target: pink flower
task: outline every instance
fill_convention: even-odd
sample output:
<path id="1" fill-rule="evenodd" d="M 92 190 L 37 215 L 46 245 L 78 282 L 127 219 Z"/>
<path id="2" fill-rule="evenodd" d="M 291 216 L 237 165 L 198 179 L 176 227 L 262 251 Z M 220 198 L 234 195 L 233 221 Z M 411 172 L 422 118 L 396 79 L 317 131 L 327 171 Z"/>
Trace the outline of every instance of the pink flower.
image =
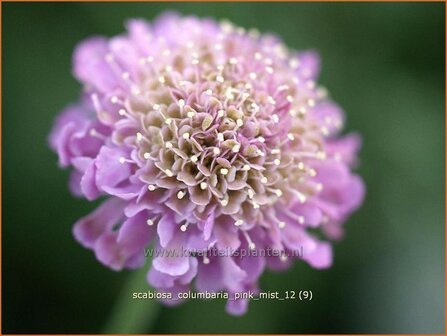
<path id="1" fill-rule="evenodd" d="M 320 230 L 328 239 L 338 238 L 342 232 L 342 224 L 362 202 L 364 191 L 362 180 L 350 171 L 361 143 L 357 135 L 339 136 L 344 120 L 343 112 L 315 82 L 319 71 L 319 59 L 315 52 L 297 52 L 290 50 L 275 36 L 261 35 L 255 30 L 245 31 L 226 22 L 218 24 L 212 20 L 164 14 L 152 24 L 139 20 L 130 20 L 127 34 L 109 39 L 97 36 L 81 43 L 74 53 L 74 75 L 84 86 L 83 94 L 79 103 L 64 110 L 57 120 L 50 136 L 51 147 L 57 152 L 61 167 L 73 166 L 70 187 L 74 194 L 93 200 L 103 196 L 107 199 L 93 213 L 79 220 L 74 226 L 74 235 L 83 246 L 93 250 L 99 261 L 115 270 L 141 267 L 147 260 L 144 249 L 152 243 L 156 251 L 175 251 L 175 256 L 161 253 L 154 256 L 147 280 L 158 290 L 173 293 L 190 290 L 193 283 L 198 291 L 226 291 L 230 296 L 239 291 L 257 290 L 258 279 L 266 267 L 275 269 L 288 267 L 293 260 L 300 259 L 317 269 L 329 267 L 332 262 L 331 242 L 321 240 L 308 231 Z M 245 313 L 247 300 L 229 300 L 227 308 L 232 315 Z"/>

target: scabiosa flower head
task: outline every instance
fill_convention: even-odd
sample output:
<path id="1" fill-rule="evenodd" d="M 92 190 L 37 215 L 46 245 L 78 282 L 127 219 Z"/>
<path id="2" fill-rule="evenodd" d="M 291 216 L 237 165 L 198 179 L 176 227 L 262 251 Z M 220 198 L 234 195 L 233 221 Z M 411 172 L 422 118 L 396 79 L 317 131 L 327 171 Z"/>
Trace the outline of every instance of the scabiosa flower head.
<path id="1" fill-rule="evenodd" d="M 50 144 L 58 154 L 61 167 L 74 167 L 69 185 L 73 193 L 91 200 L 101 197 L 105 200 L 93 213 L 79 220 L 74 226 L 74 235 L 83 246 L 93 250 L 99 261 L 115 270 L 141 267 L 145 261 L 144 248 L 152 245 L 156 251 L 172 251 L 154 256 L 148 276 L 149 283 L 160 291 L 174 293 L 191 290 L 217 292 L 223 291 L 229 294 L 256 289 L 258 279 L 266 267 L 277 269 L 288 267 L 297 258 L 320 270 L 332 264 L 331 244 L 327 241 L 341 236 L 343 223 L 362 201 L 364 189 L 361 179 L 352 173 L 350 168 L 356 161 L 359 139 L 356 135 L 338 136 L 345 120 L 341 109 L 328 98 L 326 91 L 315 83 L 319 70 L 319 59 L 315 52 L 296 52 L 287 48 L 278 37 L 236 27 L 227 22 L 219 24 L 212 20 L 178 16 L 170 13 L 160 17 L 152 24 L 139 20 L 128 21 L 127 34 L 109 39 L 101 37 L 90 38 L 79 45 L 74 54 L 74 75 L 83 85 L 83 93 L 79 103 L 64 110 L 56 121 L 50 136 Z M 247 300 L 229 300 L 226 308 L 230 313 L 241 314 L 246 310 Z M 311 232 L 320 231 L 323 240 Z M 226 253 L 211 253 L 212 249 Z"/>

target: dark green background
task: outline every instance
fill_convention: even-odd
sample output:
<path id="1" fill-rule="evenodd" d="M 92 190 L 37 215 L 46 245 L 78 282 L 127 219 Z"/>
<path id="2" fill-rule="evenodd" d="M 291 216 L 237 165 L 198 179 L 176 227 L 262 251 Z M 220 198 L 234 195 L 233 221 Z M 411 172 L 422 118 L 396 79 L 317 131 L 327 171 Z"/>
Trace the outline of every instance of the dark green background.
<path id="1" fill-rule="evenodd" d="M 323 62 L 321 81 L 347 112 L 347 129 L 360 131 L 364 140 L 359 171 L 367 183 L 367 196 L 363 207 L 348 221 L 346 238 L 335 246 L 335 264 L 330 270 L 317 271 L 300 262 L 286 273 L 265 272 L 260 282 L 264 291 L 311 289 L 315 296 L 311 303 L 271 301 L 251 303 L 248 314 L 238 319 L 224 313 L 224 302 L 190 302 L 178 308 L 161 308 L 149 332 L 206 333 L 216 332 L 265 333 L 350 333 L 443 333 L 444 326 L 444 4 L 391 4 L 218 3 L 184 4 L 136 3 L 118 4 L 10 4 L 3 4 L 3 205 L 3 333 L 102 332 L 116 298 L 131 272 L 115 273 L 101 266 L 91 253 L 76 243 L 71 234 L 71 225 L 97 205 L 71 197 L 67 188 L 68 173 L 58 169 L 56 156 L 47 148 L 46 139 L 54 118 L 64 105 L 77 99 L 80 87 L 70 74 L 72 50 L 78 42 L 93 34 L 115 35 L 123 31 L 123 20 L 133 17 L 153 18 L 165 9 L 231 20 L 240 25 L 277 33 L 294 49 L 317 48 L 321 54 Z"/>

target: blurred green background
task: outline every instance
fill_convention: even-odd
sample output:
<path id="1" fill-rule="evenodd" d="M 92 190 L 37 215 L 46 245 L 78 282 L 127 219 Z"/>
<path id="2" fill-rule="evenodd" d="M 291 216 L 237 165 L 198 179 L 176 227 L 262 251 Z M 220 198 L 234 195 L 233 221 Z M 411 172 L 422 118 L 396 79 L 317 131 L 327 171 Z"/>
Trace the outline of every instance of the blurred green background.
<path id="1" fill-rule="evenodd" d="M 80 86 L 70 75 L 73 46 L 93 33 L 111 36 L 123 31 L 123 20 L 133 17 L 153 18 L 166 9 L 204 16 L 227 18 L 240 25 L 279 34 L 289 46 L 297 49 L 316 48 L 321 54 L 323 62 L 321 81 L 347 113 L 347 130 L 360 132 L 364 140 L 359 171 L 367 183 L 367 198 L 362 208 L 348 221 L 346 238 L 335 245 L 335 264 L 330 270 L 317 271 L 300 262 L 286 273 L 265 273 L 260 282 L 265 291 L 311 289 L 314 294 L 313 302 L 285 301 L 260 301 L 251 303 L 248 314 L 237 319 L 224 313 L 224 302 L 193 301 L 176 308 L 160 307 L 146 332 L 173 333 L 444 333 L 444 49 L 444 3 L 372 3 L 368 4 L 336 3 L 125 3 L 43 3 L 39 4 L 3 3 L 3 111 L 2 116 L 3 148 L 3 218 L 2 227 L 3 249 L 3 333 L 97 333 L 102 331 L 131 272 L 116 273 L 101 266 L 91 253 L 76 243 L 71 234 L 72 223 L 97 206 L 86 201 L 73 198 L 67 188 L 68 172 L 58 169 L 56 156 L 48 149 L 46 139 L 54 118 L 64 106 L 78 98 Z M 128 300 L 129 310 L 137 303 Z"/>

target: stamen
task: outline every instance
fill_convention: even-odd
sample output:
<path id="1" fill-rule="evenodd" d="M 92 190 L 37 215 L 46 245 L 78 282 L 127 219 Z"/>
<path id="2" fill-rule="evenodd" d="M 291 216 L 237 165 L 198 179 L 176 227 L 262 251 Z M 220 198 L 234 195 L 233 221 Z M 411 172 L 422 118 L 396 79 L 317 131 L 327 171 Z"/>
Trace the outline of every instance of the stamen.
<path id="1" fill-rule="evenodd" d="M 257 247 L 256 246 L 246 231 L 243 231 L 244 236 L 247 241 L 249 249 L 252 250 L 253 250 Z"/>
<path id="2" fill-rule="evenodd" d="M 146 223 L 148 224 L 146 225 L 152 226 L 154 223 L 155 222 L 151 219 L 147 219 Z"/>
<path id="3" fill-rule="evenodd" d="M 273 114 L 275 115 L 272 115 L 272 119 L 274 123 L 278 123 L 279 121 L 279 116 L 277 114 Z"/>
<path id="4" fill-rule="evenodd" d="M 181 191 L 180 190 L 177 194 L 177 198 L 180 199 L 181 199 L 185 196 L 185 192 Z"/>
<path id="5" fill-rule="evenodd" d="M 240 226 L 244 224 L 244 221 L 240 219 L 238 220 L 236 220 L 234 224 L 236 226 Z"/>
<path id="6" fill-rule="evenodd" d="M 252 189 L 248 189 L 247 193 L 250 200 L 251 199 L 253 198 L 255 193 L 254 192 Z"/>
<path id="7" fill-rule="evenodd" d="M 237 64 L 238 62 L 238 60 L 236 58 L 232 57 L 231 59 L 230 57 L 229 63 L 233 65 Z"/>
<path id="8" fill-rule="evenodd" d="M 154 191 L 156 188 L 156 186 L 151 184 L 149 185 L 148 186 L 148 190 L 150 191 Z"/>

